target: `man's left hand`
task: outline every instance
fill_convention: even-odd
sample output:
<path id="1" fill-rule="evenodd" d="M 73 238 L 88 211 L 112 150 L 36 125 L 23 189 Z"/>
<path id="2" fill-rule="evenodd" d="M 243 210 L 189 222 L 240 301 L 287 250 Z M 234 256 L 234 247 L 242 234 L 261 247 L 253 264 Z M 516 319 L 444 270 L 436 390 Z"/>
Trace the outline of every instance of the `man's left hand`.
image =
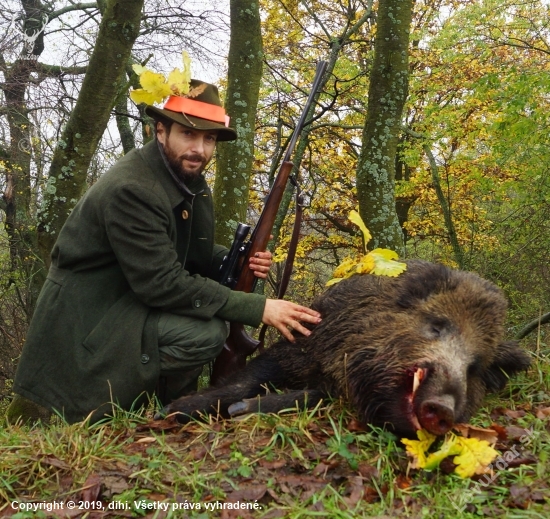
<path id="1" fill-rule="evenodd" d="M 257 252 L 254 256 L 250 258 L 249 263 L 250 269 L 254 271 L 255 276 L 260 277 L 258 278 L 266 279 L 269 271 L 272 264 L 272 254 L 268 250 L 263 252 Z"/>

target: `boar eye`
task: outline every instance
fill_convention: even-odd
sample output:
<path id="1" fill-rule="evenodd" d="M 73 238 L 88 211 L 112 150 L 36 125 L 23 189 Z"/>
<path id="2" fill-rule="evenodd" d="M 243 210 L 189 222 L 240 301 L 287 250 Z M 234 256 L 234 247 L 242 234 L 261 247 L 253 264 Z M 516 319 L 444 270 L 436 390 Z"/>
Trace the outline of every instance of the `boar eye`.
<path id="1" fill-rule="evenodd" d="M 439 318 L 431 320 L 430 325 L 430 331 L 434 337 L 441 337 L 444 333 L 449 327 L 449 320 L 442 318 Z"/>

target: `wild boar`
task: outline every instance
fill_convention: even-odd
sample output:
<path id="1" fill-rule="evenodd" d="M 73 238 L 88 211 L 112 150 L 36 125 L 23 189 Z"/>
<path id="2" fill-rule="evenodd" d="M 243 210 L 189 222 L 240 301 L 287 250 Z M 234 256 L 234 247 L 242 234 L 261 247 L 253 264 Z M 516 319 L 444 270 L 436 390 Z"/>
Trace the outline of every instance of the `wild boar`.
<path id="1" fill-rule="evenodd" d="M 321 313 L 323 320 L 308 337 L 296 333 L 295 342 L 281 341 L 250 361 L 245 369 L 233 375 L 215 387 L 176 400 L 163 409 L 164 414 L 177 412 L 180 422 L 204 413 L 218 413 L 225 417 L 253 411 L 273 412 L 299 404 L 315 405 L 326 395 L 348 399 L 362 422 L 391 428 L 399 435 L 414 436 L 416 430 L 423 428 L 437 435 L 445 434 L 456 423 L 467 422 L 479 407 L 486 393 L 504 388 L 509 376 L 530 366 L 530 358 L 515 342 L 504 342 L 504 325 L 507 303 L 500 288 L 472 273 L 450 269 L 442 265 L 417 260 L 407 262 L 407 271 L 395 278 L 370 275 L 356 275 L 330 287 L 311 306 Z M 292 391 L 278 395 L 273 389 Z"/>

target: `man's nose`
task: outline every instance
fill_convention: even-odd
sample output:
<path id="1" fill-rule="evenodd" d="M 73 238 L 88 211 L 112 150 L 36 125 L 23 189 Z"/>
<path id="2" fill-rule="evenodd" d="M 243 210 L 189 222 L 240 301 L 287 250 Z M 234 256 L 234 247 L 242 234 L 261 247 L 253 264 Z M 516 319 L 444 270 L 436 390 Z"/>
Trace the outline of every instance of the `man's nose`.
<path id="1" fill-rule="evenodd" d="M 205 140 L 203 136 L 197 136 L 194 140 L 193 138 L 191 150 L 195 153 L 199 154 L 204 155 L 205 147 Z"/>

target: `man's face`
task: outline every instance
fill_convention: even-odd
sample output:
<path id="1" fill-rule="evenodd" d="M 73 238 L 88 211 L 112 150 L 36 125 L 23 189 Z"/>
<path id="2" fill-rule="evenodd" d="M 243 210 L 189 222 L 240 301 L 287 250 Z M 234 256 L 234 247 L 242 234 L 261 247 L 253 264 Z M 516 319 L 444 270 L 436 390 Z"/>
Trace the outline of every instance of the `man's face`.
<path id="1" fill-rule="evenodd" d="M 181 180 L 186 181 L 191 180 L 200 175 L 212 157 L 214 152 L 218 134 L 218 130 L 197 130 L 185 127 L 176 123 L 172 124 L 170 132 L 167 132 L 165 126 L 161 123 L 157 123 L 157 137 L 159 141 L 163 146 L 167 159 L 171 167 Z"/>

